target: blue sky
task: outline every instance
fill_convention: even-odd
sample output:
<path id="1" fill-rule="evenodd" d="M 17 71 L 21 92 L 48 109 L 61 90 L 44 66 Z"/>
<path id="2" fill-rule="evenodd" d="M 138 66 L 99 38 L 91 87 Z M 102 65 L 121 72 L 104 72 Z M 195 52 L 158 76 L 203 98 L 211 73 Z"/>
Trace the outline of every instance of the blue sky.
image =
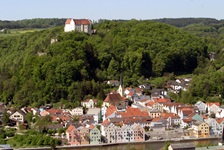
<path id="1" fill-rule="evenodd" d="M 105 19 L 147 19 L 170 18 L 204 17 L 220 19 L 224 19 L 224 0 L 2 0 L 0 4 L 1 5 L 0 12 L 0 20 L 16 20 L 38 18 L 87 18 L 92 20 Z"/>

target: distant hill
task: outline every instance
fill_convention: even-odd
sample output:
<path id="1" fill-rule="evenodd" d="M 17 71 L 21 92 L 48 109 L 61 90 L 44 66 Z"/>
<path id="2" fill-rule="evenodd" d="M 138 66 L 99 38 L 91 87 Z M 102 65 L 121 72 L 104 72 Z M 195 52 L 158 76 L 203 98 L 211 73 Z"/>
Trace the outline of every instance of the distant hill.
<path id="1" fill-rule="evenodd" d="M 64 25 L 64 24 L 66 20 L 67 19 L 51 18 L 37 18 L 35 19 L 27 19 L 15 21 L 8 21 L 0 20 L 0 29 L 12 29 L 29 28 L 46 28 L 60 26 Z"/>

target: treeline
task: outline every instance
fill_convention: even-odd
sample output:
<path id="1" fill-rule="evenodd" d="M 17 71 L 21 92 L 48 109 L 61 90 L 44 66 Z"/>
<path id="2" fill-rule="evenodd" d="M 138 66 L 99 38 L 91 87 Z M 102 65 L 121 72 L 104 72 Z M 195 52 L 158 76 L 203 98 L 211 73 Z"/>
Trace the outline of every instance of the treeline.
<path id="1" fill-rule="evenodd" d="M 28 28 L 46 28 L 60 26 L 64 25 L 64 24 L 66 20 L 67 19 L 49 18 L 45 18 L 47 19 L 41 18 L 38 18 L 34 19 L 27 19 L 15 21 L 8 21 L 0 20 L 0 29 L 11 29 Z"/>
<path id="2" fill-rule="evenodd" d="M 224 20 L 219 20 L 212 18 L 165 18 L 161 19 L 154 19 L 153 21 L 161 22 L 164 23 L 172 25 L 178 27 L 183 27 L 193 24 L 198 24 L 211 25 L 215 25 L 224 24 Z"/>
<path id="3" fill-rule="evenodd" d="M 140 78 L 148 78 L 161 76 L 167 72 L 173 72 L 176 74 L 191 73 L 198 67 L 199 59 L 207 59 L 208 55 L 207 51 L 208 45 L 204 40 L 175 27 L 166 24 L 150 21 L 140 21 L 134 20 L 121 22 L 105 20 L 93 27 L 97 30 L 97 34 L 90 35 L 76 32 L 64 33 L 62 27 L 55 28 L 32 33 L 25 34 L 17 37 L 0 38 L 0 100 L 7 104 L 11 103 L 18 106 L 32 105 L 37 106 L 43 105 L 47 103 L 71 103 L 66 106 L 79 106 L 82 100 L 88 97 L 95 97 L 102 101 L 105 97 L 103 81 L 110 79 L 118 79 L 122 71 L 123 75 L 125 86 L 137 86 Z M 50 42 L 52 38 L 58 41 L 52 44 Z"/>

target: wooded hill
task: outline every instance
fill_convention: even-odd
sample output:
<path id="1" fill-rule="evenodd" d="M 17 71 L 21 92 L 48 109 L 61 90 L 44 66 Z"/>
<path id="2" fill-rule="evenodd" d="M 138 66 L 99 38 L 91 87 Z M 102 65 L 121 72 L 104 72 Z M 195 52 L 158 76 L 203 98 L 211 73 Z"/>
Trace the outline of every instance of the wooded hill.
<path id="1" fill-rule="evenodd" d="M 48 103 L 55 103 L 66 104 L 66 107 L 75 106 L 79 106 L 81 101 L 87 96 L 92 96 L 102 100 L 106 97 L 105 96 L 103 81 L 110 79 L 118 79 L 122 70 L 125 86 L 138 85 L 140 78 L 148 78 L 161 76 L 166 72 L 173 72 L 177 74 L 191 73 L 195 71 L 195 74 L 200 74 L 206 72 L 207 66 L 210 62 L 208 58 L 208 46 L 211 42 L 170 25 L 152 21 L 141 21 L 133 20 L 121 22 L 105 20 L 94 26 L 98 33 L 91 35 L 76 32 L 64 33 L 62 27 L 53 28 L 37 32 L 24 34 L 20 36 L 0 38 L 0 99 L 5 103 L 11 103 L 20 106 L 30 105 L 39 106 Z M 192 98 L 201 96 L 201 92 L 193 91 L 190 93 L 184 93 L 183 98 L 192 102 Z M 223 64 L 220 61 L 213 71 L 213 73 L 220 69 Z M 57 39 L 58 42 L 50 44 L 51 39 Z M 217 88 L 213 88 L 216 95 L 218 93 Z"/>

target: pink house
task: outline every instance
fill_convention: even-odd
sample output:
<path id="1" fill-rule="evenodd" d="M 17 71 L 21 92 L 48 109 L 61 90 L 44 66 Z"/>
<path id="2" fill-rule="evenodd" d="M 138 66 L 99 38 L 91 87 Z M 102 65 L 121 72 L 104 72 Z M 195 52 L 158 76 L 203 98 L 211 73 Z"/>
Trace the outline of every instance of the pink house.
<path id="1" fill-rule="evenodd" d="M 72 145 L 80 145 L 81 141 L 80 133 L 79 132 L 75 127 L 76 126 L 70 125 L 66 131 L 66 139 L 67 139 L 69 144 Z"/>
<path id="2" fill-rule="evenodd" d="M 145 131 L 143 127 L 137 124 L 135 124 L 131 127 L 134 129 L 134 141 L 136 142 L 140 142 L 145 141 Z"/>

